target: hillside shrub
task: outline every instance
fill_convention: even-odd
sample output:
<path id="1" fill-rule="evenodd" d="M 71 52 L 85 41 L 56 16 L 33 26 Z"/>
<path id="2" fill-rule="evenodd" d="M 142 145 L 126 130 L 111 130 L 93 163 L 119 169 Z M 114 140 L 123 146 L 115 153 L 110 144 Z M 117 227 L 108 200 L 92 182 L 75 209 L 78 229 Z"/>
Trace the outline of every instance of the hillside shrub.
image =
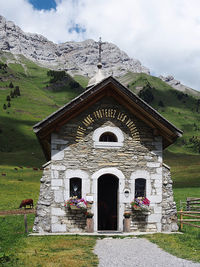
<path id="1" fill-rule="evenodd" d="M 200 99 L 198 99 L 196 105 L 196 112 L 198 112 L 199 114 L 200 108 Z"/>
<path id="2" fill-rule="evenodd" d="M 0 62 L 0 69 L 4 69 L 4 71 L 7 67 L 7 64 L 6 64 L 2 62 Z"/>
<path id="3" fill-rule="evenodd" d="M 21 95 L 20 91 L 19 86 L 16 86 L 14 92 L 14 93 L 16 96 L 20 96 Z"/>
<path id="4" fill-rule="evenodd" d="M 164 104 L 161 99 L 158 104 L 158 106 L 163 107 L 164 107 Z"/>
<path id="5" fill-rule="evenodd" d="M 50 82 L 51 83 L 55 83 L 53 82 L 61 81 L 65 76 L 65 78 L 67 77 L 65 71 L 56 71 L 50 70 L 48 71 L 47 72 L 47 76 L 50 76 L 51 77 Z"/>
<path id="6" fill-rule="evenodd" d="M 9 87 L 10 88 L 14 88 L 14 86 L 12 82 L 10 82 Z"/>
<path id="7" fill-rule="evenodd" d="M 9 95 L 8 95 L 6 99 L 7 101 L 11 101 L 11 99 Z"/>
<path id="8" fill-rule="evenodd" d="M 196 123 L 195 122 L 193 126 L 194 130 L 195 131 L 199 131 L 200 129 Z"/>
<path id="9" fill-rule="evenodd" d="M 75 81 L 70 81 L 70 84 L 69 82 L 70 87 L 74 88 L 78 88 L 80 86 L 79 83 L 78 83 Z"/>
<path id="10" fill-rule="evenodd" d="M 0 72 L 4 74 L 7 73 L 7 64 L 6 64 L 2 62 L 0 62 Z"/>
<path id="11" fill-rule="evenodd" d="M 196 152 L 200 153 L 200 137 L 198 136 L 193 136 L 193 137 L 189 139 L 189 141 L 192 145 L 193 150 Z"/>
<path id="12" fill-rule="evenodd" d="M 7 108 L 6 104 L 4 104 L 3 107 L 4 110 L 8 109 Z"/>
<path id="13" fill-rule="evenodd" d="M 10 93 L 10 97 L 13 98 L 14 98 L 14 92 L 12 90 Z"/>
<path id="14" fill-rule="evenodd" d="M 153 99 L 154 101 L 154 96 L 152 91 L 153 89 L 149 83 L 139 92 L 139 97 L 143 99 L 143 100 L 149 104 L 152 103 Z"/>

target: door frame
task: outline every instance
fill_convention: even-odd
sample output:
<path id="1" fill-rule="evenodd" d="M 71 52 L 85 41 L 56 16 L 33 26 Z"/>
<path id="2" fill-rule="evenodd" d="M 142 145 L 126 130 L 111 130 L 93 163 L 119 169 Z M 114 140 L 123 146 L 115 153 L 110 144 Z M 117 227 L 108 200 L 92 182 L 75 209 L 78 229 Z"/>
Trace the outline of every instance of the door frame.
<path id="1" fill-rule="evenodd" d="M 98 191 L 98 178 L 105 174 L 117 176 L 115 177 L 118 178 L 119 183 L 118 186 L 118 199 L 117 203 L 118 217 L 117 225 L 118 227 L 117 231 L 123 231 L 123 222 L 124 204 L 123 206 L 124 200 L 124 196 L 123 191 L 125 184 L 125 177 L 121 171 L 116 168 L 111 168 L 103 168 L 99 170 L 92 175 L 92 190 L 94 198 L 93 206 L 94 218 L 94 232 L 97 232 L 98 230 L 98 195 L 97 197 Z"/>

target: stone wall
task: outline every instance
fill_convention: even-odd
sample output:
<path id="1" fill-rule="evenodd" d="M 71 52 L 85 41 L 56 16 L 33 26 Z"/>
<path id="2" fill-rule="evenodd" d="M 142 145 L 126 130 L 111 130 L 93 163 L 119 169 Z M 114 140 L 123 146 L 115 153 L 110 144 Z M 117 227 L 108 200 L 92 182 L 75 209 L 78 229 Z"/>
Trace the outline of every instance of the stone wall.
<path id="1" fill-rule="evenodd" d="M 177 231 L 178 230 L 177 219 L 177 214 L 176 203 L 174 202 L 172 186 L 173 181 L 172 181 L 170 172 L 170 168 L 166 165 L 164 163 L 163 168 L 163 183 L 162 188 L 163 192 L 162 211 L 162 231 L 173 232 Z"/>
<path id="2" fill-rule="evenodd" d="M 40 188 L 40 192 L 39 199 L 37 204 L 36 213 L 36 217 L 34 223 L 33 231 L 36 232 L 50 232 L 51 230 L 51 206 L 54 201 L 53 192 L 51 186 L 51 166 L 49 162 L 44 168 L 43 175 L 41 179 L 40 180 L 41 183 Z"/>
<path id="3" fill-rule="evenodd" d="M 98 178 L 102 175 L 107 173 L 115 175 L 119 180 L 119 192 L 118 197 L 119 201 L 118 214 L 118 230 L 123 230 L 123 215 L 124 211 L 130 208 L 130 202 L 134 199 L 135 185 L 135 179 L 140 178 L 146 179 L 146 196 L 151 202 L 151 210 L 148 216 L 140 216 L 136 218 L 134 214 L 132 217 L 131 231 L 161 231 L 161 216 L 164 221 L 164 215 L 162 215 L 162 197 L 166 197 L 162 190 L 163 179 L 162 154 L 162 138 L 159 136 L 155 136 L 153 130 L 127 110 L 109 97 L 105 97 L 104 99 L 98 102 L 62 127 L 58 133 L 53 133 L 51 143 L 52 147 L 51 172 L 45 173 L 42 179 L 41 194 L 38 205 L 38 209 L 34 229 L 37 231 L 67 232 L 80 232 L 85 231 L 85 218 L 80 214 L 75 217 L 67 211 L 64 205 L 64 201 L 70 197 L 69 188 L 69 179 L 75 177 L 80 177 L 82 180 L 82 197 L 91 196 L 94 202 L 91 209 L 94 213 L 94 229 L 97 230 L 97 190 Z M 124 139 L 121 146 L 116 147 L 106 144 L 107 147 L 99 147 L 95 142 L 94 134 L 95 130 L 103 127 L 109 127 L 122 130 Z M 49 202 L 51 206 L 45 206 L 42 201 L 47 197 L 51 198 Z M 129 196 L 125 197 L 124 192 L 126 189 L 130 192 Z M 167 197 L 164 202 L 170 201 L 170 197 Z M 48 216 L 44 218 L 42 211 Z M 166 187 L 166 190 L 171 190 L 171 188 Z M 49 215 L 52 221 L 49 223 Z"/>

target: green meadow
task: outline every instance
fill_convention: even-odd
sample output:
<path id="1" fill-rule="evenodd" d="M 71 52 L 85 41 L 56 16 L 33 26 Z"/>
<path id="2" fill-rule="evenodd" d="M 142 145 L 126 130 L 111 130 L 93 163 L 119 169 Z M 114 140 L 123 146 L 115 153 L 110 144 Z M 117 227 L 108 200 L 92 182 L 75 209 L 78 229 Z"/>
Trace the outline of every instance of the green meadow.
<path id="1" fill-rule="evenodd" d="M 0 210 L 8 210 L 17 209 L 22 199 L 32 198 L 36 204 L 39 195 L 40 181 L 42 174 L 41 167 L 46 161 L 32 127 L 37 123 L 82 92 L 87 84 L 87 79 L 81 76 L 73 77 L 81 86 L 74 89 L 74 80 L 67 76 L 63 82 L 51 83 L 47 74 L 48 70 L 39 66 L 20 55 L 18 61 L 9 53 L 2 53 L 0 57 L 0 62 L 5 63 L 9 60 L 6 72 L 0 69 L 0 186 Z M 198 94 L 181 94 L 157 78 L 144 74 L 133 74 L 129 73 L 121 79 L 128 84 L 129 89 L 147 98 L 152 106 L 171 122 L 184 131 L 184 136 L 164 152 L 164 162 L 171 167 L 172 176 L 174 187 L 174 196 L 179 210 L 181 201 L 185 201 L 187 197 L 200 197 L 200 159 L 198 137 L 200 126 L 200 109 L 198 109 Z M 27 237 L 24 233 L 23 215 L 15 216 L 0 216 L 0 265 L 7 266 L 78 266 L 96 266 L 98 262 L 97 258 L 92 252 L 97 238 L 76 236 L 66 237 Z M 164 249 L 178 256 L 200 262 L 200 229 L 183 226 L 183 234 L 168 235 L 158 234 L 146 237 Z M 20 89 L 20 96 L 12 98 L 8 107 L 7 97 L 17 85 Z M 33 225 L 34 215 L 28 215 L 29 232 Z M 146 88 L 141 94 L 138 88 L 142 86 Z M 9 88 L 11 81 L 14 88 Z M 149 92 L 150 87 L 153 97 Z M 7 109 L 3 108 L 5 103 Z"/>

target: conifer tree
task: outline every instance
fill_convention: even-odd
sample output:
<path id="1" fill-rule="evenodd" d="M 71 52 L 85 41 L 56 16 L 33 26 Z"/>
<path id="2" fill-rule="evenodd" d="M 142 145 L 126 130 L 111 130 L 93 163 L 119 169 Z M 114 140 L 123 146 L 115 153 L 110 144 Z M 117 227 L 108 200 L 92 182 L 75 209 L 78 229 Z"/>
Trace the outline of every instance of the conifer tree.
<path id="1" fill-rule="evenodd" d="M 13 88 L 14 86 L 12 82 L 10 82 L 9 87 L 9 88 Z"/>
<path id="2" fill-rule="evenodd" d="M 6 110 L 7 107 L 5 103 L 3 106 L 4 111 L 5 110 Z"/>
<path id="3" fill-rule="evenodd" d="M 22 95 L 20 93 L 20 91 L 19 86 L 16 86 L 15 89 L 15 94 L 18 96 Z"/>
<path id="4" fill-rule="evenodd" d="M 14 98 L 14 94 L 12 90 L 10 93 L 11 98 Z"/>
<path id="5" fill-rule="evenodd" d="M 13 92 L 15 98 L 16 97 L 17 97 L 16 89 L 15 88 Z"/>

